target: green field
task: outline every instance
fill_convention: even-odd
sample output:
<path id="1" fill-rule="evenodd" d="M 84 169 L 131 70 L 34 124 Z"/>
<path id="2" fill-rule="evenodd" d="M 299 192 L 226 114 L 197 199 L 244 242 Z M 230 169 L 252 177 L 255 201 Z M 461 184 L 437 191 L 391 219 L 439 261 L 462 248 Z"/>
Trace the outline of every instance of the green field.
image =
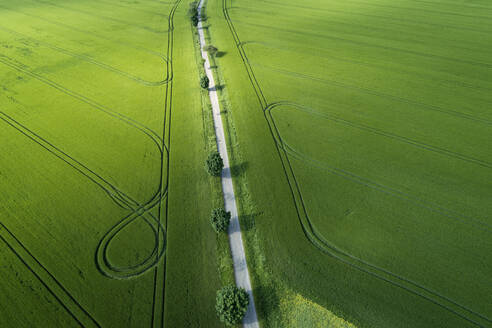
<path id="1" fill-rule="evenodd" d="M 240 216 L 260 324 L 264 327 L 347 327 L 436 328 L 492 327 L 492 3 L 482 0 L 206 0 L 206 41 L 218 47 L 216 71 Z M 215 236 L 207 219 L 212 207 L 221 206 L 220 181 L 208 178 L 202 163 L 215 142 L 207 91 L 199 88 L 198 77 L 203 74 L 196 46 L 197 39 L 187 14 L 189 3 L 182 0 L 0 0 L 0 327 L 221 327 L 214 310 L 215 291 L 233 280 L 226 235 Z"/>
<path id="2" fill-rule="evenodd" d="M 250 263 L 262 263 L 264 269 L 252 268 L 258 290 L 272 276 L 285 286 L 361 327 L 492 327 L 492 4 L 484 0 L 395 1 L 275 0 L 209 0 L 208 13 L 212 41 L 224 53 L 217 60 L 229 98 L 232 120 L 239 150 L 247 168 L 241 181 L 246 182 L 254 207 L 243 206 L 242 224 L 255 227 L 248 234 Z M 257 294 L 262 324 L 282 327 L 282 319 L 271 317 L 270 311 L 281 303 L 272 291 Z M 251 245 L 256 240 L 259 251 Z"/>
<path id="3" fill-rule="evenodd" d="M 211 186 L 203 167 L 206 143 L 203 130 L 202 107 L 191 25 L 187 16 L 188 4 L 181 1 L 51 0 L 0 0 L 0 273 L 0 327 L 213 327 L 218 325 L 213 308 L 214 293 L 219 287 L 216 238 L 209 226 L 207 215 L 211 208 Z"/>

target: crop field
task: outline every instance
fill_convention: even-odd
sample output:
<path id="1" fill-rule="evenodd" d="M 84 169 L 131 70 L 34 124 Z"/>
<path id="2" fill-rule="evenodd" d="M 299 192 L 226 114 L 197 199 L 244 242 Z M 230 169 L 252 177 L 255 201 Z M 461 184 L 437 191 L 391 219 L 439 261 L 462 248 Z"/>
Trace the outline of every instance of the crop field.
<path id="1" fill-rule="evenodd" d="M 248 160 L 247 180 L 252 197 L 261 214 L 254 223 L 268 270 L 295 290 L 361 327 L 492 327 L 492 5 L 489 1 L 331 0 L 209 0 L 210 31 L 216 45 L 226 54 L 218 60 L 229 96 L 242 157 Z"/>
<path id="2" fill-rule="evenodd" d="M 181 1 L 49 0 L 0 0 L 0 327 L 109 327 L 216 326 L 212 305 L 190 310 L 195 302 L 200 303 L 213 298 L 219 282 L 209 272 L 215 272 L 215 236 L 198 214 L 209 211 L 208 199 L 209 187 L 202 164 L 204 144 L 202 133 L 202 113 L 190 24 Z M 198 245 L 209 257 L 207 261 L 190 261 Z M 197 290 L 194 294 L 182 295 L 182 289 Z M 190 217 L 185 220 L 184 207 Z M 170 128 L 175 121 L 176 131 Z"/>

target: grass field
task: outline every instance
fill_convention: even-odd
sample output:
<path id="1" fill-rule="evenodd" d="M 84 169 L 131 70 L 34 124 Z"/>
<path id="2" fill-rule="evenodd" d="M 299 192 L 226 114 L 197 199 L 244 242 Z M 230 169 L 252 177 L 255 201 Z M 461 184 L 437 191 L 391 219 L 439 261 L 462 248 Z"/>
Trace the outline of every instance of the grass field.
<path id="1" fill-rule="evenodd" d="M 186 15 L 188 4 L 181 1 L 47 0 L 2 1 L 0 5 L 0 262 L 2 281 L 0 285 L 0 327 L 74 326 L 95 327 L 211 327 L 219 325 L 212 310 L 215 292 L 219 285 L 216 238 L 209 226 L 207 215 L 211 207 L 210 184 L 203 168 L 206 141 L 203 130 L 202 107 L 190 22 Z"/>
<path id="2" fill-rule="evenodd" d="M 261 262 L 269 276 L 277 277 L 288 287 L 361 327 L 492 327 L 492 109 L 492 5 L 486 1 L 409 1 L 405 0 L 343 1 L 209 0 L 208 11 L 211 36 L 223 55 L 217 59 L 224 79 L 242 158 L 247 161 L 245 177 L 255 211 L 243 213 L 242 224 L 254 227 L 250 241 L 257 240 L 261 254 L 254 254 L 250 244 L 250 263 Z M 270 291 L 256 294 L 270 309 L 282 303 Z M 255 281 L 259 290 L 265 282 L 265 275 L 259 272 Z M 262 323 L 273 324 L 268 312 L 263 311 Z"/>

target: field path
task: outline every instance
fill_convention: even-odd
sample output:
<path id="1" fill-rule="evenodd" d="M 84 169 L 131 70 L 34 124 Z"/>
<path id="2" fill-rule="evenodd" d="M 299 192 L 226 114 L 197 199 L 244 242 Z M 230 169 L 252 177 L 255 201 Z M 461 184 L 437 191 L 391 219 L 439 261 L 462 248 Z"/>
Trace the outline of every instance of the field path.
<path id="1" fill-rule="evenodd" d="M 254 302 L 253 294 L 244 250 L 235 197 L 232 181 L 228 156 L 223 126 L 220 112 L 221 112 L 215 84 L 207 52 L 203 49 L 206 45 L 201 18 L 201 12 L 203 4 L 203 0 L 201 0 L 197 9 L 199 20 L 198 29 L 201 48 L 201 54 L 205 61 L 204 66 L 206 74 L 210 81 L 209 88 L 209 94 L 212 105 L 216 139 L 219 152 L 224 162 L 224 167 L 221 178 L 224 201 L 226 211 L 231 211 L 231 221 L 228 232 L 233 262 L 234 271 L 236 283 L 238 287 L 242 287 L 248 292 L 250 300 L 250 304 L 243 321 L 243 326 L 250 328 L 259 328 L 259 325 Z"/>

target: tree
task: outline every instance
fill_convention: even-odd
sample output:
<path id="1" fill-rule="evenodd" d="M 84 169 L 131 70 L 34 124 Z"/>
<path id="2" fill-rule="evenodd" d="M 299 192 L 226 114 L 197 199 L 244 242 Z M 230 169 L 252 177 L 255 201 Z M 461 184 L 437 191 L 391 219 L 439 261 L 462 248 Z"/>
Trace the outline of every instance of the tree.
<path id="1" fill-rule="evenodd" d="M 191 21 L 194 27 L 196 27 L 198 25 L 199 21 L 198 16 L 196 15 L 192 16 L 191 17 Z"/>
<path id="2" fill-rule="evenodd" d="M 220 176 L 223 168 L 224 166 L 223 161 L 219 153 L 220 152 L 215 151 L 210 153 L 206 161 L 206 168 L 208 173 L 213 176 Z"/>
<path id="3" fill-rule="evenodd" d="M 211 56 L 215 56 L 217 54 L 218 50 L 219 49 L 212 45 L 208 45 L 204 47 L 204 50 L 208 52 Z"/>
<path id="4" fill-rule="evenodd" d="M 226 325 L 231 326 L 237 324 L 241 322 L 247 310 L 249 303 L 249 299 L 248 294 L 245 289 L 236 287 L 231 285 L 224 287 L 217 292 L 216 299 L 216 311 L 220 321 L 224 322 Z"/>
<path id="5" fill-rule="evenodd" d="M 198 4 L 195 0 L 195 2 L 191 2 L 189 5 L 188 13 L 187 13 L 190 18 L 191 22 L 192 22 L 193 26 L 197 26 L 199 21 L 198 12 Z"/>
<path id="6" fill-rule="evenodd" d="M 209 86 L 209 78 L 205 75 L 201 77 L 200 81 L 200 85 L 203 89 L 207 89 Z"/>
<path id="7" fill-rule="evenodd" d="M 218 233 L 227 231 L 227 230 L 229 226 L 231 217 L 231 213 L 226 211 L 222 208 L 217 208 L 212 211 L 211 216 L 211 223 L 215 231 Z"/>

